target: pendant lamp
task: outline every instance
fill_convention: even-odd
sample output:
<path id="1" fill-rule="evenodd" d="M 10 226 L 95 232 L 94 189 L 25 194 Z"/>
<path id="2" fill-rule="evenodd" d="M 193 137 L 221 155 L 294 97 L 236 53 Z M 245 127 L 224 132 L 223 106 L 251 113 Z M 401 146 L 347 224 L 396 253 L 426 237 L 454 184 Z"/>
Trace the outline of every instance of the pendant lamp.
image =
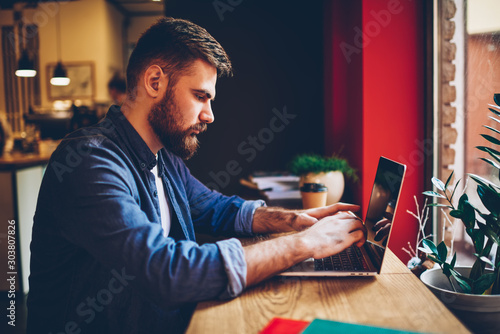
<path id="1" fill-rule="evenodd" d="M 70 79 L 67 77 L 67 73 L 66 70 L 61 61 L 59 61 L 54 69 L 52 79 L 51 77 L 50 83 L 55 86 L 66 86 L 70 83 Z"/>
<path id="2" fill-rule="evenodd" d="M 61 60 L 60 29 L 60 10 L 57 14 L 56 27 L 56 34 L 57 32 L 56 40 L 57 44 L 58 62 L 54 69 L 52 77 L 50 83 L 55 86 L 66 86 L 70 83 L 70 79 L 67 75 L 67 72 Z"/>
<path id="3" fill-rule="evenodd" d="M 17 69 L 16 67 L 15 75 L 19 77 L 32 77 L 36 76 L 37 71 L 36 71 L 34 66 L 34 62 L 29 56 L 28 50 L 26 49 L 25 30 L 24 24 L 22 24 L 20 30 L 20 41 L 22 48 L 21 54 L 17 64 Z M 22 9 L 21 12 L 14 12 L 14 22 L 22 22 Z"/>
<path id="4" fill-rule="evenodd" d="M 19 77 L 32 77 L 36 76 L 37 71 L 34 68 L 34 62 L 30 58 L 27 50 L 23 48 L 21 55 L 20 59 L 19 59 L 17 68 L 15 72 L 15 75 Z"/>

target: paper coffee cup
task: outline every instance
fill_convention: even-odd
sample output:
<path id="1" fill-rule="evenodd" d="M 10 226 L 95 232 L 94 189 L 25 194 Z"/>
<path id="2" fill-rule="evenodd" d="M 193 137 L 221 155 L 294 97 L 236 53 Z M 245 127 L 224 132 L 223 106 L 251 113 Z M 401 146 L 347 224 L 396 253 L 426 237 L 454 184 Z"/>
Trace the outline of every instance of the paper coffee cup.
<path id="1" fill-rule="evenodd" d="M 326 205 L 327 195 L 327 188 L 324 184 L 318 183 L 306 183 L 300 188 L 303 206 L 303 209 L 306 209 L 322 207 Z"/>

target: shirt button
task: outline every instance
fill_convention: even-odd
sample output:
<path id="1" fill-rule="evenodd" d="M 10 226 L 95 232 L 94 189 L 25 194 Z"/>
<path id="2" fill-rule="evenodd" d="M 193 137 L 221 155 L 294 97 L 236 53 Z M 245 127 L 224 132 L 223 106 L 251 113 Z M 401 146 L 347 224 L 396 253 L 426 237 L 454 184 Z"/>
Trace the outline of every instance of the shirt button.
<path id="1" fill-rule="evenodd" d="M 141 168 L 145 168 L 146 166 L 146 164 L 145 163 L 141 163 L 140 166 Z"/>
<path id="2" fill-rule="evenodd" d="M 155 190 L 153 194 L 154 194 L 154 197 L 157 197 L 158 193 L 156 190 Z"/>

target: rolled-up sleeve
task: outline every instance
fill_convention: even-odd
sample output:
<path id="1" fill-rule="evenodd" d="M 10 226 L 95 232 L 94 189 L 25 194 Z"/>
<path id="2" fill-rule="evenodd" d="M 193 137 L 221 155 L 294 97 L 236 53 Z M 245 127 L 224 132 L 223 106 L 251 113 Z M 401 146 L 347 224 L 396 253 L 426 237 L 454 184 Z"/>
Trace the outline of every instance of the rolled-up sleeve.
<path id="1" fill-rule="evenodd" d="M 244 255 L 244 251 L 240 241 L 237 239 L 234 238 L 216 242 L 224 262 L 225 271 L 228 277 L 228 285 L 226 290 L 221 294 L 219 298 L 224 299 L 234 298 L 235 297 L 242 293 L 246 286 L 247 267 Z"/>
<path id="2" fill-rule="evenodd" d="M 236 216 L 234 227 L 237 234 L 242 235 L 253 235 L 252 229 L 253 217 L 256 209 L 260 207 L 266 206 L 266 203 L 262 200 L 258 200 L 254 201 L 245 201 L 242 205 L 239 211 Z"/>
<path id="3" fill-rule="evenodd" d="M 234 238 L 226 240 L 220 241 L 216 243 L 221 253 L 224 263 L 225 270 L 228 277 L 228 285 L 226 291 L 219 297 L 223 299 L 233 298 L 242 293 L 246 286 L 247 267 L 244 255 L 244 251 L 241 242 L 237 239 Z M 263 206 L 267 206 L 265 202 L 261 200 L 255 201 L 245 201 L 242 205 L 235 219 L 235 232 L 242 235 L 253 235 L 252 230 L 253 215 L 254 215 L 256 209 Z"/>

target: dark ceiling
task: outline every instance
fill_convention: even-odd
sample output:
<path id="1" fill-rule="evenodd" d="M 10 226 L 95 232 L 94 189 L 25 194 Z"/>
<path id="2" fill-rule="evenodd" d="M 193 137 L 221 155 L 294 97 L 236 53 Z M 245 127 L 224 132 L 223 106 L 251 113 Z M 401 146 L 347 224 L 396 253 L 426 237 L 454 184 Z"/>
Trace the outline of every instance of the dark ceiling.
<path id="1" fill-rule="evenodd" d="M 111 3 L 121 12 L 126 16 L 149 16 L 164 15 L 164 1 L 142 0 L 107 0 L 107 2 Z"/>
<path id="2" fill-rule="evenodd" d="M 105 0 L 111 4 L 125 16 L 129 17 L 138 16 L 155 16 L 164 14 L 164 4 L 165 0 L 156 1 L 154 0 Z M 49 2 L 45 0 L 26 0 L 22 1 L 16 0 L 0 0 L 0 9 L 12 9 L 15 3 L 21 3 L 25 4 L 25 8 L 32 8 L 37 6 L 41 2 Z M 68 1 L 84 1 L 82 0 L 65 0 Z"/>

